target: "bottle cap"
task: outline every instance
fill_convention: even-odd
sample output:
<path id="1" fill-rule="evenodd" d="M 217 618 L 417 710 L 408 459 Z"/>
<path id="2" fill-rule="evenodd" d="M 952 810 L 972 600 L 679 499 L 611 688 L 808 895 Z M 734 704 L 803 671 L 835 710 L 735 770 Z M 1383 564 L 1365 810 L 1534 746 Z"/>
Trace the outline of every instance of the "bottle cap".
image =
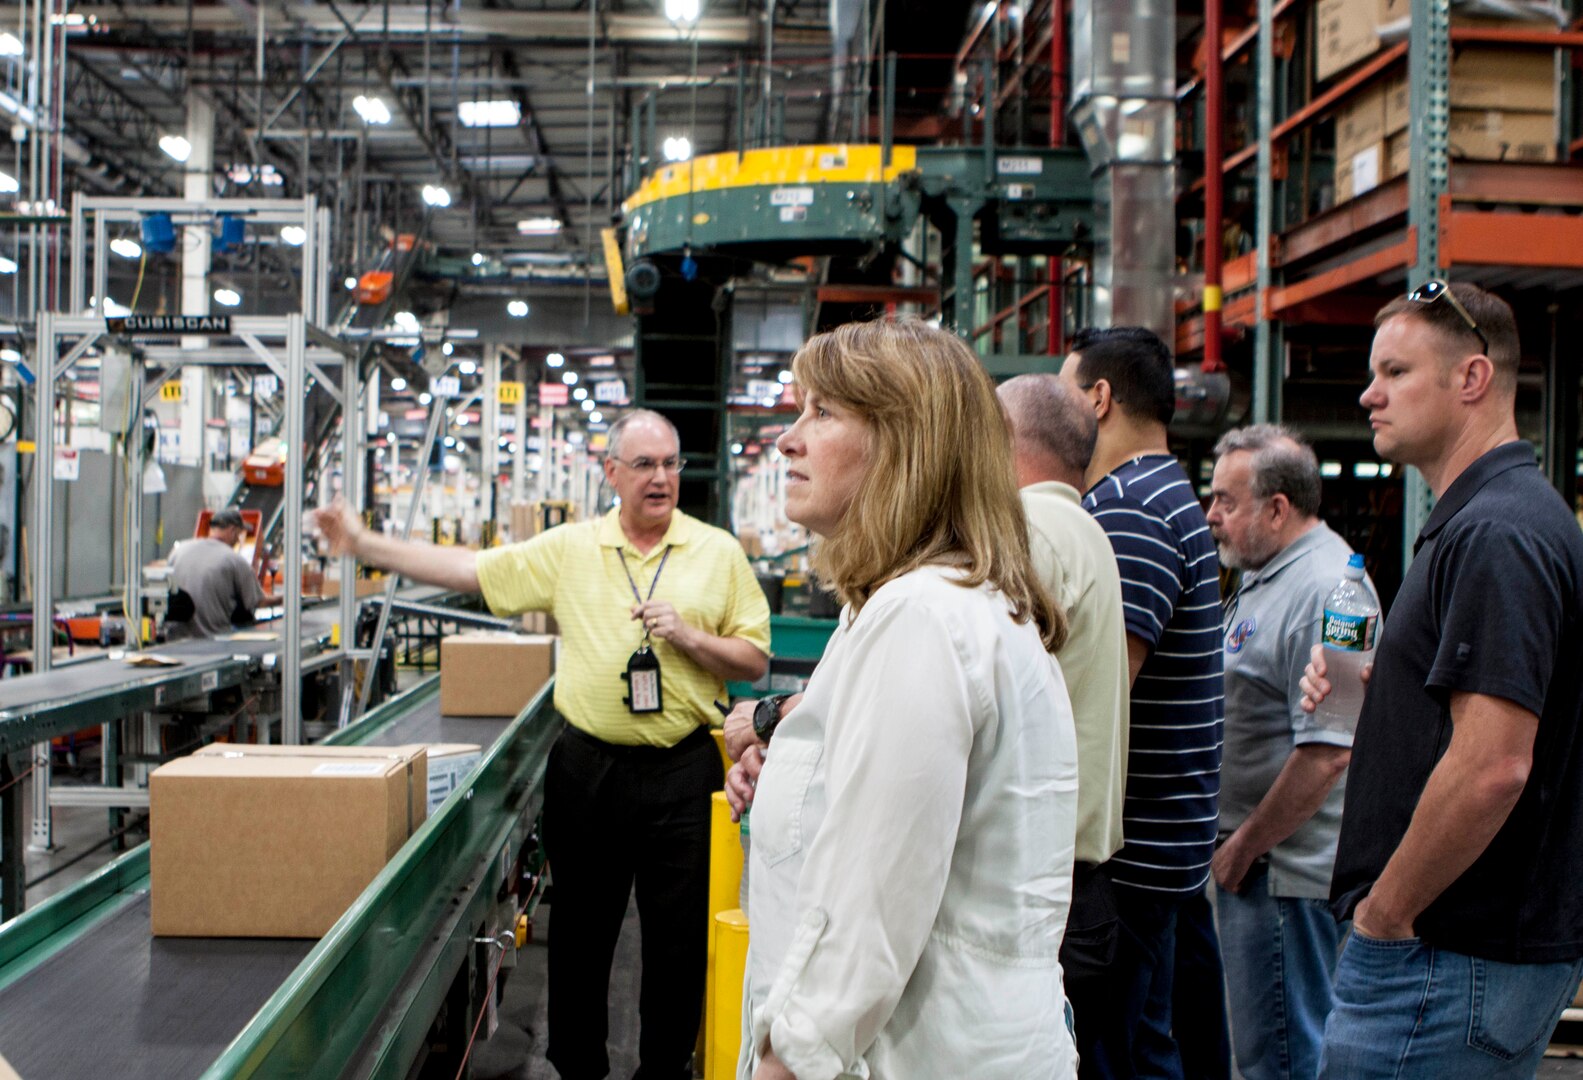
<path id="1" fill-rule="evenodd" d="M 1353 553 L 1349 558 L 1347 565 L 1352 568 L 1363 569 L 1365 564 L 1363 556 L 1358 553 Z"/>
<path id="2" fill-rule="evenodd" d="M 1355 553 L 1350 556 L 1343 574 L 1344 578 L 1361 582 L 1365 573 L 1363 555 Z"/>

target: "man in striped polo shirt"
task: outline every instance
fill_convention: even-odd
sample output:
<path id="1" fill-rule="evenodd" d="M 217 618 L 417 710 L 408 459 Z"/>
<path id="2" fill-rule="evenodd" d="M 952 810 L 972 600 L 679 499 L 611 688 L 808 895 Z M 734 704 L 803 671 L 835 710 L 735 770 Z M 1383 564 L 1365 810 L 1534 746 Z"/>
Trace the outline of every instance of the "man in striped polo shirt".
<path id="1" fill-rule="evenodd" d="M 1110 1022 L 1083 1073 L 1084 1077 L 1227 1077 L 1229 1062 L 1219 950 L 1205 892 L 1216 839 L 1223 717 L 1223 686 L 1217 551 L 1191 481 L 1168 448 L 1167 428 L 1176 408 L 1172 360 L 1166 344 L 1145 328 L 1121 327 L 1083 332 L 1075 339 L 1061 375 L 1091 401 L 1100 427 L 1084 503 L 1109 536 L 1120 570 L 1131 681 L 1128 765 L 1123 816 L 1124 847 L 1104 865 L 1115 891 L 1121 923 L 1114 998 L 1102 1005 Z M 1173 1010 L 1173 1000 L 1192 1006 L 1192 1016 Z"/>

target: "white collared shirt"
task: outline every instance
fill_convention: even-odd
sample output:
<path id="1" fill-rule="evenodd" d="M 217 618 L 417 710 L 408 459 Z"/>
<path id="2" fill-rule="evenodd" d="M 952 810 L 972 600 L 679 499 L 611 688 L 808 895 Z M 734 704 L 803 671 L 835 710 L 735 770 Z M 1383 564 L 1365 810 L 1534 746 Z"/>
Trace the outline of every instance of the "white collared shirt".
<path id="1" fill-rule="evenodd" d="M 740 1077 L 750 1077 L 766 1037 L 799 1080 L 857 1077 L 898 1080 L 938 1077 L 1017 1080 L 1074 1077 L 1077 1057 L 1066 1024 L 1059 951 L 1069 904 L 1077 807 L 1077 759 L 1072 712 L 1062 674 L 1031 623 L 1015 624 L 998 592 L 953 584 L 948 570 L 926 567 L 882 586 L 853 621 L 847 609 L 800 703 L 775 730 L 752 809 L 749 887 L 751 928 Z"/>

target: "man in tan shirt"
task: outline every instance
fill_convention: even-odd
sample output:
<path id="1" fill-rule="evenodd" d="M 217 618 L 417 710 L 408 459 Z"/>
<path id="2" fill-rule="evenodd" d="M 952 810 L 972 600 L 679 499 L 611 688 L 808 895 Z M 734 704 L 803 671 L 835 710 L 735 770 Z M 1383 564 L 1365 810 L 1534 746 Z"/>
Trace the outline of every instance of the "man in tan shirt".
<path id="1" fill-rule="evenodd" d="M 1097 425 L 1092 409 L 1054 375 L 1024 375 L 1008 381 L 998 390 L 1013 428 L 1015 465 L 1029 527 L 1032 558 L 1044 585 L 1066 611 L 1071 633 L 1058 654 L 1072 703 L 1078 741 L 1079 793 L 1073 899 L 1061 955 L 1068 998 L 1073 1006 L 1079 1052 L 1083 1058 L 1094 1027 L 1084 1020 L 1106 1007 L 1095 978 L 1103 973 L 1115 949 L 1116 914 L 1109 881 L 1100 866 L 1123 846 L 1122 815 L 1128 745 L 1129 675 L 1120 577 L 1113 548 L 1102 527 L 1082 508 L 1080 490 L 1097 440 Z"/>

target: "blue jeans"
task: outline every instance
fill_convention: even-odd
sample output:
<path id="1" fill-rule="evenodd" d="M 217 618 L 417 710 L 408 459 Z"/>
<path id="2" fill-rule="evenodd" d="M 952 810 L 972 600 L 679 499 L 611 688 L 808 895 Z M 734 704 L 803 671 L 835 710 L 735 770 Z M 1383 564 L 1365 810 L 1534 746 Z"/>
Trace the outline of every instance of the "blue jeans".
<path id="1" fill-rule="evenodd" d="M 1335 984 L 1336 1004 L 1326 1028 L 1319 1076 L 1339 1080 L 1414 1080 L 1527 1080 L 1535 1075 L 1552 1030 L 1583 976 L 1583 961 L 1536 964 L 1511 964 L 1472 957 L 1429 945 L 1416 938 L 1376 941 L 1354 931 L 1349 937 L 1338 964 Z"/>
<path id="2" fill-rule="evenodd" d="M 1341 932 L 1327 903 L 1319 899 L 1270 896 L 1267 863 L 1253 867 L 1240 894 L 1217 888 L 1217 915 L 1229 987 L 1232 1036 L 1238 1068 L 1245 1080 L 1313 1080 L 1317 1075 L 1325 1024 L 1333 1003 L 1333 981 Z"/>

